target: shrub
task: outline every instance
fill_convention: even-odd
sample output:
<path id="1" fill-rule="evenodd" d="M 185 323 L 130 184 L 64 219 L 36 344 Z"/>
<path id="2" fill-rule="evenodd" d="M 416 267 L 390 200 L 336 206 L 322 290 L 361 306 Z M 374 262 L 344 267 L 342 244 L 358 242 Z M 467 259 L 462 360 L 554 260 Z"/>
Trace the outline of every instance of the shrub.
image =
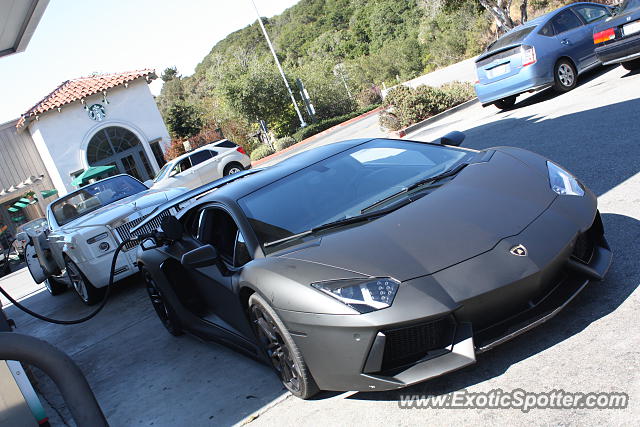
<path id="1" fill-rule="evenodd" d="M 382 101 L 380 89 L 377 86 L 373 85 L 372 86 L 365 88 L 358 93 L 356 97 L 356 101 L 359 108 L 364 108 L 370 105 L 374 104 L 378 104 Z"/>
<path id="2" fill-rule="evenodd" d="M 402 128 L 401 122 L 396 115 L 390 112 L 386 111 L 382 111 L 379 116 L 379 125 L 384 129 L 392 131 L 396 131 Z"/>
<path id="3" fill-rule="evenodd" d="M 285 137 L 278 139 L 274 142 L 275 151 L 280 151 L 293 145 L 296 144 L 296 140 L 293 137 L 289 136 L 285 136 Z"/>
<path id="4" fill-rule="evenodd" d="M 475 93 L 472 86 L 468 83 L 453 82 L 437 88 L 424 85 L 420 86 L 415 89 L 403 86 L 396 87 L 390 90 L 384 101 L 384 105 L 392 109 L 393 113 L 399 121 L 401 126 L 405 127 L 421 121 L 446 110 L 462 103 L 475 97 Z M 388 116 L 380 115 L 380 125 L 386 127 L 386 121 L 384 124 L 382 120 L 388 120 Z"/>
<path id="5" fill-rule="evenodd" d="M 250 157 L 252 161 L 255 161 L 261 159 L 270 155 L 274 153 L 275 152 L 270 146 L 263 144 L 254 149 L 251 153 Z"/>

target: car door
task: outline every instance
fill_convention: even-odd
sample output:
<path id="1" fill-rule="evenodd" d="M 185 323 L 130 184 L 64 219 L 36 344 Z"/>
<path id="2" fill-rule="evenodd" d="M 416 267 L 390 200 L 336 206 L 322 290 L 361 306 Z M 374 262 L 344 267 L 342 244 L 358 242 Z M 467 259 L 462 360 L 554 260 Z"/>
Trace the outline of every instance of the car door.
<path id="1" fill-rule="evenodd" d="M 592 37 L 582 21 L 572 9 L 568 8 L 558 13 L 551 21 L 556 33 L 556 38 L 559 44 L 558 56 L 568 56 L 573 60 L 577 67 L 579 73 L 590 65 L 589 61 L 594 51 Z"/>
<path id="2" fill-rule="evenodd" d="M 584 67 L 588 67 L 597 63 L 597 58 L 595 52 L 595 45 L 593 42 L 593 31 L 598 22 L 611 16 L 611 11 L 608 7 L 592 4 L 580 4 L 582 5 L 577 5 L 572 8 L 583 22 L 586 30 L 585 34 L 586 42 L 584 43 L 585 47 L 584 56 L 582 60 L 586 65 Z"/>
<path id="3" fill-rule="evenodd" d="M 192 168 L 190 157 L 186 157 L 178 162 L 171 171 L 168 179 L 171 181 L 171 186 L 176 187 L 186 187 L 192 189 L 200 186 L 200 179 Z"/>
<path id="4" fill-rule="evenodd" d="M 201 296 L 207 307 L 202 318 L 207 321 L 245 338 L 251 338 L 253 334 L 244 312 L 244 308 L 241 304 L 237 287 L 239 274 L 243 266 L 252 260 L 246 247 L 245 240 L 235 221 L 228 211 L 222 207 L 215 206 L 202 209 L 196 218 L 195 240 L 201 245 L 211 244 L 219 254 L 220 262 L 216 265 L 192 269 L 190 273 L 197 291 Z"/>
<path id="5" fill-rule="evenodd" d="M 195 153 L 190 156 L 193 169 L 198 177 L 200 185 L 206 184 L 219 178 L 217 171 L 217 162 L 214 156 L 216 153 L 206 149 Z"/>

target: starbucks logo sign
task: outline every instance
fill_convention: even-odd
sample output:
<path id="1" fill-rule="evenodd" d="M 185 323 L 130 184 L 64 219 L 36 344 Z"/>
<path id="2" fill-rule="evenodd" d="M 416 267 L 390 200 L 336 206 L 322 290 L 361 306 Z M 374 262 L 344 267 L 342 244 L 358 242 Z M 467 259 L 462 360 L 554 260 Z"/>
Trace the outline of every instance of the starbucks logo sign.
<path id="1" fill-rule="evenodd" d="M 100 104 L 92 104 L 88 109 L 88 114 L 91 119 L 97 121 L 102 121 L 106 116 L 106 112 L 104 106 Z"/>

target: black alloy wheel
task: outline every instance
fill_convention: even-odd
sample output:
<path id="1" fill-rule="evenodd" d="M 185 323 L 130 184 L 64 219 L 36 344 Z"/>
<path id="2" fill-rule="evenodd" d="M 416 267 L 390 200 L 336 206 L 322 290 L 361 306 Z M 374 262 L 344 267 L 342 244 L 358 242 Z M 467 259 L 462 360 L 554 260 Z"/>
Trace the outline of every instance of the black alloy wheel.
<path id="1" fill-rule="evenodd" d="M 272 308 L 266 302 L 263 298 L 254 293 L 249 299 L 249 315 L 252 326 L 260 344 L 284 386 L 294 395 L 303 399 L 307 399 L 318 393 L 319 389 L 308 369 L 297 346 L 283 323 Z"/>
<path id="2" fill-rule="evenodd" d="M 142 274 L 145 284 L 145 286 L 153 307 L 158 317 L 169 333 L 175 336 L 179 336 L 184 333 L 179 324 L 173 311 L 166 303 L 164 297 L 150 273 L 146 269 L 142 269 Z"/>

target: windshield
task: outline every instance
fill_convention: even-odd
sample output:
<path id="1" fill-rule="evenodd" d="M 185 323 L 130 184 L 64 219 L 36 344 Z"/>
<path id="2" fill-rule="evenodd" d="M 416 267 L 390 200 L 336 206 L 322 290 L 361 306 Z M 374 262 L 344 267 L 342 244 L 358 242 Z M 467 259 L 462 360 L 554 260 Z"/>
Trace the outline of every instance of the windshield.
<path id="1" fill-rule="evenodd" d="M 162 167 L 156 175 L 153 180 L 154 183 L 159 181 L 164 178 L 164 177 L 168 172 L 172 163 L 167 163 Z"/>
<path id="2" fill-rule="evenodd" d="M 303 169 L 264 187 L 240 199 L 239 202 L 264 248 L 265 243 L 277 241 L 330 222 L 361 215 L 361 210 L 384 198 L 389 196 L 418 181 L 441 173 L 465 161 L 475 154 L 460 149 L 428 144 L 391 140 L 373 140 L 337 154 Z"/>
<path id="3" fill-rule="evenodd" d="M 626 11 L 634 9 L 640 7 L 640 0 L 626 0 L 622 6 L 620 11 Z"/>
<path id="4" fill-rule="evenodd" d="M 121 199 L 142 192 L 148 188 L 129 175 L 120 175 L 90 184 L 54 202 L 51 206 L 52 211 L 56 220 L 59 225 L 63 225 L 88 213 Z"/>

